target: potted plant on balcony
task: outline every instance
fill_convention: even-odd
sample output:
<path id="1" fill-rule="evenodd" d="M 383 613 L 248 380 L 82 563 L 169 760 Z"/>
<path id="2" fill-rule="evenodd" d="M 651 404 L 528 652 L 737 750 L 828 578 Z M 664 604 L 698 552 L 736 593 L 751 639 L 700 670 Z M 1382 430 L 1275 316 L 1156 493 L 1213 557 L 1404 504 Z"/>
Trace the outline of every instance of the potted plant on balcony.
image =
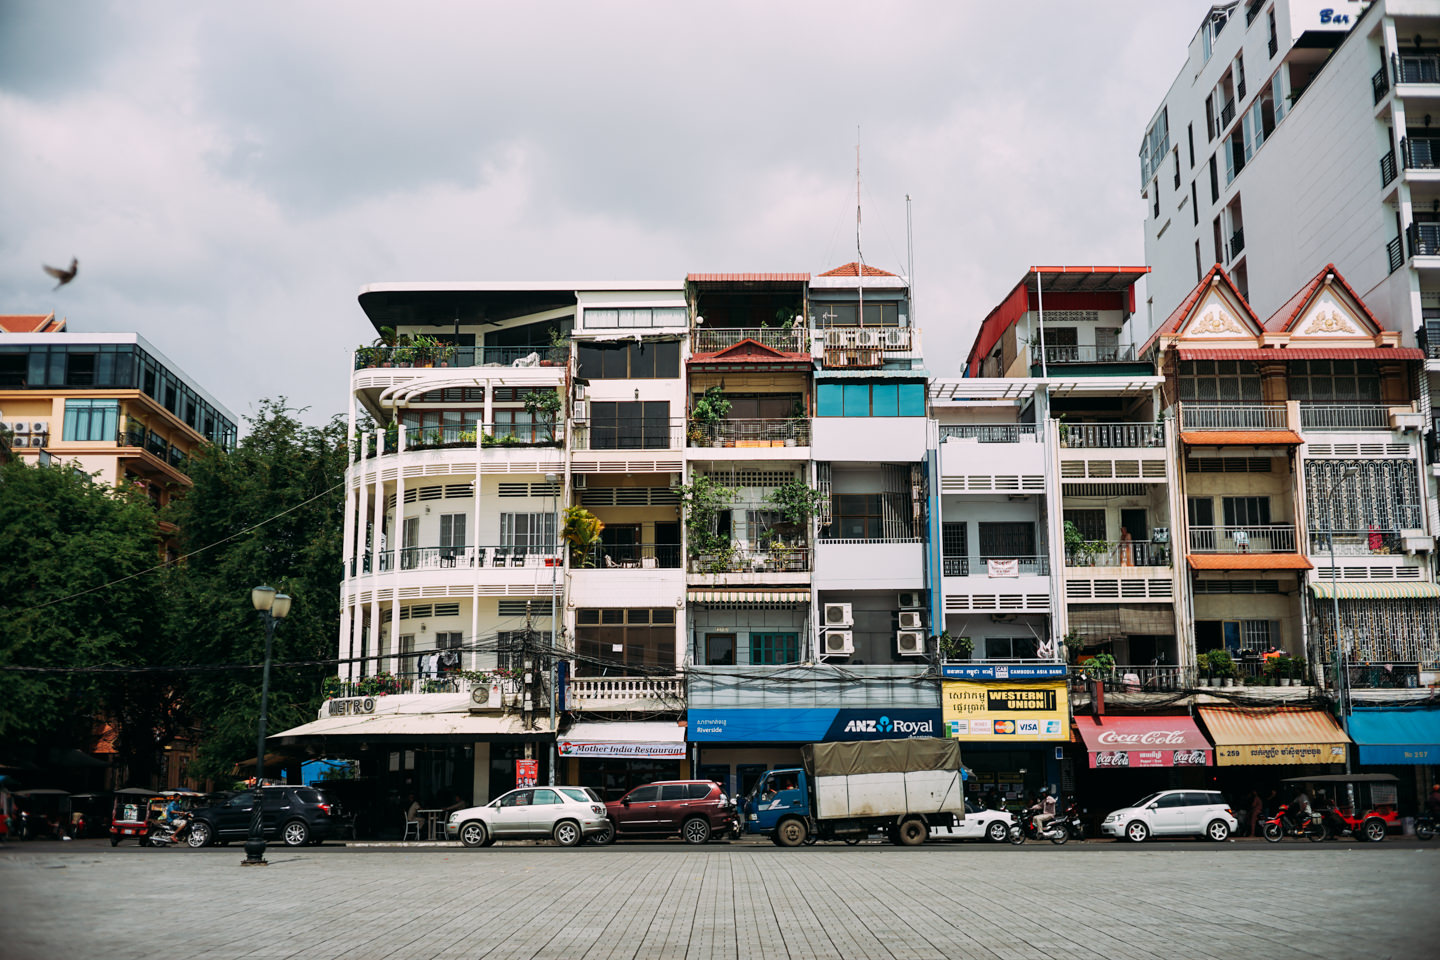
<path id="1" fill-rule="evenodd" d="M 394 327 L 383 326 L 378 329 L 378 336 L 371 346 L 375 353 L 381 367 L 391 367 L 393 356 L 395 348 L 408 341 L 408 337 L 398 335 Z"/>
<path id="2" fill-rule="evenodd" d="M 710 386 L 695 402 L 691 412 L 691 427 L 689 437 L 703 447 L 713 445 L 719 433 L 719 424 L 730 414 L 732 407 L 731 402 L 725 398 L 720 386 Z M 733 445 L 733 439 L 725 444 Z"/>
<path id="3" fill-rule="evenodd" d="M 973 641 L 967 636 L 954 637 L 946 630 L 940 634 L 937 640 L 937 645 L 943 660 L 964 661 L 970 660 L 973 652 Z"/>
<path id="4" fill-rule="evenodd" d="M 332 699 L 339 696 L 343 688 L 343 683 L 339 676 L 332 675 L 324 678 L 322 682 L 322 696 L 326 699 Z"/>
<path id="5" fill-rule="evenodd" d="M 1083 664 L 1084 675 L 1088 678 L 1098 680 L 1108 687 L 1113 683 L 1115 663 L 1113 654 L 1105 652 L 1092 654 Z"/>
<path id="6" fill-rule="evenodd" d="M 735 548 L 729 536 L 718 532 L 719 514 L 733 504 L 738 494 L 738 489 L 726 487 L 710 477 L 697 474 L 690 484 L 678 487 L 687 536 L 689 557 L 694 568 L 706 573 L 728 572 L 733 565 Z"/>
<path id="7" fill-rule="evenodd" d="M 565 365 L 568 361 L 571 340 L 568 335 L 559 328 L 551 328 L 550 335 L 551 344 L 546 356 L 540 360 L 540 366 L 548 366 Z"/>
<path id="8" fill-rule="evenodd" d="M 569 546 L 571 567 L 592 567 L 596 565 L 596 548 L 599 543 L 604 525 L 601 521 L 582 506 L 573 505 L 564 509 L 561 539 Z"/>
<path id="9" fill-rule="evenodd" d="M 793 405 L 790 417 L 786 423 L 786 430 L 784 441 L 785 447 L 793 447 L 799 445 L 800 438 L 807 437 L 807 441 L 804 445 L 809 446 L 807 431 L 808 421 L 804 404 L 798 398 Z"/>
<path id="10" fill-rule="evenodd" d="M 556 422 L 563 408 L 563 403 L 559 392 L 554 390 L 529 391 L 522 399 L 526 412 L 546 429 L 548 442 L 554 443 L 556 439 Z"/>
<path id="11" fill-rule="evenodd" d="M 1238 671 L 1235 664 L 1228 651 L 1221 649 L 1209 651 L 1209 659 L 1213 678 L 1221 685 L 1228 687 L 1233 687 Z"/>

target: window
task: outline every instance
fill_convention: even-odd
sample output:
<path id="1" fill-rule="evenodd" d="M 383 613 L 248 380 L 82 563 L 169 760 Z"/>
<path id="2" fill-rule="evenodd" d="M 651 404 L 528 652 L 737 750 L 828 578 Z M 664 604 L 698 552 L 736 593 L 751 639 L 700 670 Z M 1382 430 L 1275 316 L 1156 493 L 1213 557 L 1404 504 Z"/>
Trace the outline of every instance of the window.
<path id="1" fill-rule="evenodd" d="M 62 439 L 66 441 L 116 441 L 118 432 L 119 400 L 100 400 L 66 399 Z"/>
<path id="2" fill-rule="evenodd" d="M 539 788 L 535 789 L 532 801 L 534 805 L 558 805 L 562 802 L 560 797 L 556 791 L 546 788 Z"/>
<path id="3" fill-rule="evenodd" d="M 1193 123 L 1187 125 L 1187 138 L 1189 166 L 1192 170 L 1195 165 L 1195 154 L 1193 130 Z"/>
<path id="4" fill-rule="evenodd" d="M 1244 401 L 1259 402 L 1262 398 L 1259 373 L 1254 364 L 1246 361 L 1194 361 L 1181 363 L 1179 371 L 1179 399 L 1183 402 L 1227 402 Z"/>
<path id="5" fill-rule="evenodd" d="M 811 302 L 810 309 L 811 327 L 818 329 L 838 327 L 860 326 L 858 303 L 854 301 L 846 302 Z M 899 325 L 901 304 L 897 301 L 872 301 L 867 299 L 864 305 L 864 327 L 894 327 Z"/>
<path id="6" fill-rule="evenodd" d="M 520 547 L 546 553 L 554 552 L 556 543 L 555 514 L 550 512 L 540 513 L 504 513 L 500 514 L 501 526 L 501 547 Z"/>
<path id="7" fill-rule="evenodd" d="M 1339 403 L 1376 403 L 1380 402 L 1378 366 L 1372 361 L 1337 360 L 1333 361 L 1305 361 L 1287 364 L 1289 399 L 1303 401 Z"/>
<path id="8" fill-rule="evenodd" d="M 675 378 L 679 376 L 679 342 L 671 340 L 618 343 L 579 343 L 576 347 L 578 377 L 588 379 L 642 379 Z"/>
<path id="9" fill-rule="evenodd" d="M 799 662 L 799 642 L 797 633 L 750 633 L 750 664 L 785 664 Z"/>
<path id="10" fill-rule="evenodd" d="M 1034 524 L 1029 522 L 980 522 L 978 526 L 979 530 L 979 547 L 981 559 L 997 558 L 1002 559 L 1037 556 Z"/>
<path id="11" fill-rule="evenodd" d="M 585 329 L 670 327 L 687 325 L 688 319 L 687 310 L 683 307 L 648 308 L 644 307 L 628 307 L 624 308 L 587 308 L 582 316 Z"/>
<path id="12" fill-rule="evenodd" d="M 668 449 L 671 445 L 668 401 L 639 401 L 631 402 L 591 401 L 590 449 Z"/>
<path id="13" fill-rule="evenodd" d="M 632 803 L 650 802 L 654 802 L 658 801 L 660 793 L 660 786 L 642 786 L 630 792 L 627 796 Z"/>
<path id="14" fill-rule="evenodd" d="M 1020 637 L 1016 638 L 985 638 L 984 656 L 988 659 L 1036 659 L 1038 655 L 1038 641 L 1033 637 Z"/>
<path id="15" fill-rule="evenodd" d="M 609 609 L 578 609 L 576 634 L 577 676 L 604 676 L 624 675 L 632 669 L 647 673 L 672 672 L 675 668 L 675 610 L 671 608 L 643 609 Z"/>
<path id="16" fill-rule="evenodd" d="M 817 388 L 817 415 L 824 417 L 919 417 L 925 415 L 925 385 L 921 383 L 862 382 L 841 383 L 829 382 L 819 384 Z"/>
<path id="17" fill-rule="evenodd" d="M 706 665 L 735 665 L 736 639 L 736 634 L 706 634 L 705 641 L 704 661 Z"/>
<path id="18" fill-rule="evenodd" d="M 443 548 L 463 548 L 465 545 L 466 515 L 461 513 L 442 515 L 440 519 L 440 538 L 439 545 Z"/>
<path id="19" fill-rule="evenodd" d="M 1198 225 L 1199 220 L 1197 182 L 1192 180 L 1190 196 L 1192 209 L 1192 219 L 1193 225 Z M 1197 272 L 1197 283 L 1200 275 Z M 1198 255 L 1198 245 L 1197 247 L 1197 257 Z"/>
<path id="20" fill-rule="evenodd" d="M 1194 244 L 1195 270 L 1196 283 L 1199 283 L 1203 276 L 1202 269 L 1202 261 L 1201 256 L 1200 241 L 1197 239 Z M 1198 215 L 1197 217 L 1197 225 L 1198 223 Z"/>
<path id="21" fill-rule="evenodd" d="M 458 649 L 462 643 L 462 633 L 458 631 L 452 631 L 448 632 L 436 632 L 434 635 L 434 644 L 436 648 L 441 650 Z"/>
<path id="22" fill-rule="evenodd" d="M 942 524 L 942 555 L 947 558 L 962 558 L 968 556 L 967 537 L 967 524 L 963 522 L 947 522 Z"/>
<path id="23" fill-rule="evenodd" d="M 1211 200 L 1212 204 L 1218 202 L 1219 196 L 1219 191 L 1217 157 L 1213 153 L 1209 159 L 1209 178 L 1211 190 Z"/>
<path id="24" fill-rule="evenodd" d="M 472 427 L 480 422 L 484 412 L 480 410 L 423 410 L 411 409 L 402 412 L 398 420 L 407 428 L 407 442 L 412 443 L 421 442 L 425 434 L 431 431 L 437 431 L 444 427 Z"/>
<path id="25" fill-rule="evenodd" d="M 833 530 L 838 531 L 833 535 L 840 539 L 883 539 L 882 494 L 835 494 L 833 498 Z"/>
<path id="26" fill-rule="evenodd" d="M 535 418 L 527 411 L 523 409 L 500 410 L 493 410 L 494 424 L 493 436 L 497 439 L 512 437 L 524 442 L 536 442 L 543 439 L 550 439 L 548 428 L 538 428 Z"/>
<path id="27" fill-rule="evenodd" d="M 1065 522 L 1073 524 L 1086 541 L 1106 541 L 1106 511 L 1102 509 L 1065 509 L 1062 514 Z"/>
<path id="28" fill-rule="evenodd" d="M 661 787 L 660 801 L 683 801 L 689 799 L 689 784 L 664 784 Z"/>
<path id="29" fill-rule="evenodd" d="M 1269 497 L 1222 497 L 1222 504 L 1224 522 L 1226 526 L 1258 526 L 1271 524 Z"/>

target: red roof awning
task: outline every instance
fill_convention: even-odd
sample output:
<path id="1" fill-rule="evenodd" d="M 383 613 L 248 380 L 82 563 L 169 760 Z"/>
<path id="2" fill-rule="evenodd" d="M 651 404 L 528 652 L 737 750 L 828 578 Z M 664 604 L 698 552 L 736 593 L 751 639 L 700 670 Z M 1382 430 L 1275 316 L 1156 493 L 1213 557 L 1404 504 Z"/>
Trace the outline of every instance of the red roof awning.
<path id="1" fill-rule="evenodd" d="M 1231 431 L 1217 430 L 1215 431 L 1181 431 L 1181 443 L 1192 446 L 1256 446 L 1299 445 L 1304 442 L 1303 437 L 1291 430 L 1241 430 Z"/>
<path id="2" fill-rule="evenodd" d="M 1213 763 L 1213 748 L 1189 716 L 1125 716 L 1105 715 L 1100 717 L 1082 716 L 1074 718 L 1075 727 L 1087 747 L 1090 768 L 1123 768 L 1189 766 L 1207 766 Z"/>
<path id="3" fill-rule="evenodd" d="M 1264 554 L 1187 554 L 1187 561 L 1193 570 L 1304 570 L 1313 569 L 1313 564 L 1304 556 L 1297 554 L 1272 553 Z"/>
<path id="4" fill-rule="evenodd" d="M 783 284 L 808 283 L 811 275 L 807 273 L 692 273 L 687 275 L 687 283 L 778 283 Z"/>
<path id="5" fill-rule="evenodd" d="M 1424 351 L 1413 348 L 1355 347 L 1337 348 L 1211 348 L 1179 347 L 1178 352 L 1181 361 L 1205 360 L 1288 361 L 1361 359 L 1370 360 L 1425 360 Z"/>

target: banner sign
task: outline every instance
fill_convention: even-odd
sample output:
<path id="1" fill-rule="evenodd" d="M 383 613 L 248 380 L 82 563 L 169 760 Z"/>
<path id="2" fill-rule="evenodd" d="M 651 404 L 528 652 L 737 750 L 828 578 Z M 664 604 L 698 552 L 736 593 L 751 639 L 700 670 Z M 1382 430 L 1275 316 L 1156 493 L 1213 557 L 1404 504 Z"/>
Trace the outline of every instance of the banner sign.
<path id="1" fill-rule="evenodd" d="M 1032 683 L 988 684 L 946 680 L 942 685 L 942 701 L 945 736 L 958 739 L 981 740 L 993 742 L 1042 741 L 1066 741 L 1070 739 L 1068 694 L 1065 681 L 1039 681 Z"/>
<path id="2" fill-rule="evenodd" d="M 992 578 L 1019 578 L 1018 559 L 991 559 L 986 561 L 987 565 L 988 576 Z"/>
<path id="3" fill-rule="evenodd" d="M 1067 665 L 1058 663 L 1052 664 L 975 664 L 943 664 L 941 670 L 942 676 L 948 679 L 979 680 L 1023 680 L 1064 678 L 1067 674 Z"/>
<path id="4" fill-rule="evenodd" d="M 1346 760 L 1346 744 L 1322 744 L 1314 743 L 1286 744 L 1232 745 L 1216 745 L 1216 765 L 1243 765 L 1272 764 L 1281 765 L 1304 764 L 1343 764 Z"/>
<path id="5" fill-rule="evenodd" d="M 691 742 L 712 743 L 735 742 L 796 742 L 800 743 L 936 737 L 942 736 L 940 711 L 914 708 L 882 709 L 781 708 L 777 709 L 727 709 L 691 710 L 688 715 L 688 737 Z"/>
<path id="6" fill-rule="evenodd" d="M 561 740 L 557 744 L 560 757 L 593 758 L 672 759 L 685 759 L 686 747 L 684 742 L 584 742 Z"/>
<path id="7" fill-rule="evenodd" d="M 534 787 L 538 780 L 538 760 L 517 759 L 515 762 L 516 766 L 516 787 Z"/>
<path id="8" fill-rule="evenodd" d="M 1088 750 L 1090 769 L 1207 766 L 1212 761 L 1211 745 L 1189 716 L 1108 716 L 1076 718 L 1075 725 Z"/>

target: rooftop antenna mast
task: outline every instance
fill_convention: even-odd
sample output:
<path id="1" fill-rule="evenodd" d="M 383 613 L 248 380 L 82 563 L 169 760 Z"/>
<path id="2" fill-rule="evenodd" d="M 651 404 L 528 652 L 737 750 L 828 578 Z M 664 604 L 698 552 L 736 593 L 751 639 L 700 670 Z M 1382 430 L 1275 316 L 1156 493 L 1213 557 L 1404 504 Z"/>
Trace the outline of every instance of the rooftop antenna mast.
<path id="1" fill-rule="evenodd" d="M 912 329 L 916 324 L 915 295 L 914 288 L 913 265 L 913 232 L 912 207 L 911 197 L 908 193 L 905 198 L 906 204 L 907 226 L 907 279 L 909 306 L 909 322 Z"/>
<path id="2" fill-rule="evenodd" d="M 857 318 L 860 326 L 864 327 L 864 301 L 863 297 L 864 263 L 861 242 L 861 177 L 860 154 L 860 126 L 857 126 L 856 163 L 856 182 L 857 216 L 856 230 L 858 293 L 859 299 Z"/>

